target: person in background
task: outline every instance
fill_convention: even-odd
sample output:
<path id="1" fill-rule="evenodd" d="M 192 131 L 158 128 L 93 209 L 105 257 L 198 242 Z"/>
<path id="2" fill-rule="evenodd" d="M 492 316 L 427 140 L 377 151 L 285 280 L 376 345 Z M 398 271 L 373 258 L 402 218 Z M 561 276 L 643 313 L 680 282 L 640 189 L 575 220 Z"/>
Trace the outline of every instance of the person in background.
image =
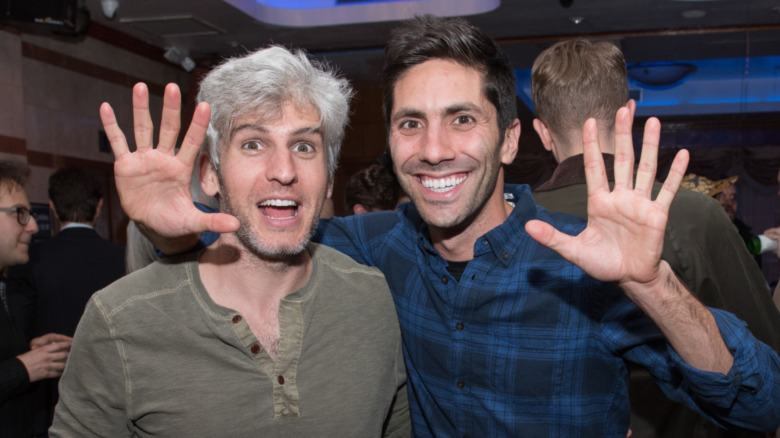
<path id="1" fill-rule="evenodd" d="M 60 231 L 54 237 L 36 242 L 30 247 L 30 259 L 28 263 L 14 267 L 9 272 L 9 288 L 13 301 L 12 308 L 30 338 L 52 332 L 73 336 L 86 305 L 93 293 L 107 286 L 125 274 L 125 248 L 100 236 L 94 228 L 103 206 L 103 191 L 97 180 L 86 171 L 73 167 L 56 170 L 50 177 L 48 186 L 49 206 L 61 225 Z M 35 384 L 35 435 L 45 434 L 51 424 L 55 406 L 58 399 L 57 378 Z"/>
<path id="2" fill-rule="evenodd" d="M 549 181 L 538 187 L 533 195 L 537 203 L 551 211 L 568 213 L 587 219 L 588 197 L 583 161 L 582 125 L 589 118 L 596 118 L 600 138 L 604 140 L 600 145 L 609 181 L 614 182 L 616 135 L 613 114 L 625 106 L 633 113 L 635 102 L 629 98 L 625 60 L 619 48 L 610 43 L 574 39 L 560 42 L 543 51 L 535 60 L 532 70 L 532 95 L 537 118 L 532 123 L 545 148 L 551 152 L 559 164 Z M 661 256 L 695 296 L 707 306 L 727 310 L 748 323 L 749 330 L 760 340 L 780 351 L 780 314 L 772 308 L 760 270 L 752 261 L 738 235 L 718 204 L 711 197 L 681 189 L 671 204 Z M 738 434 L 719 429 L 692 410 L 667 398 L 644 370 L 634 368 L 629 386 L 632 413 L 631 426 L 633 437 L 756 436 L 764 436 L 757 432 Z M 661 184 L 653 184 L 654 195 L 661 191 Z"/>
<path id="3" fill-rule="evenodd" d="M 59 377 L 64 369 L 72 339 L 64 335 L 51 333 L 32 339 L 29 343 L 21 328 L 14 323 L 15 316 L 10 311 L 6 278 L 8 267 L 26 263 L 29 259 L 28 250 L 32 236 L 38 228 L 24 189 L 30 171 L 28 167 L 16 161 L 0 161 L 0 300 L 2 304 L 0 308 L 0 436 L 7 438 L 33 437 L 33 402 L 29 384 L 47 379 Z"/>
<path id="4" fill-rule="evenodd" d="M 394 174 L 384 165 L 377 163 L 358 171 L 349 178 L 345 192 L 345 203 L 348 213 L 359 214 L 376 211 L 391 210 L 395 209 L 403 192 Z"/>

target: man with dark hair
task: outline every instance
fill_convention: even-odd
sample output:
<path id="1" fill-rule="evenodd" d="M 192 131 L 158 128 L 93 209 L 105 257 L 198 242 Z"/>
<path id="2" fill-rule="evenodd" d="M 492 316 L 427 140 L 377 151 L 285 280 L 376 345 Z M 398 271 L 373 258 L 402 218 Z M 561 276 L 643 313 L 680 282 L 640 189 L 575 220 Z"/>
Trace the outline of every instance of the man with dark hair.
<path id="1" fill-rule="evenodd" d="M 102 208 L 103 200 L 102 188 L 94 177 L 84 170 L 72 167 L 57 170 L 50 176 L 48 191 L 51 210 L 62 226 L 56 236 L 34 243 L 30 249 L 30 261 L 11 270 L 9 274 L 9 287 L 13 295 L 15 312 L 26 333 L 32 338 L 50 332 L 72 336 L 88 302 L 93 293 L 107 286 L 125 274 L 125 252 L 122 246 L 104 239 L 95 231 L 94 226 Z M 55 406 L 58 400 L 58 378 L 36 384 L 35 434 L 45 433 L 51 424 Z"/>
<path id="2" fill-rule="evenodd" d="M 532 68 L 532 93 L 537 117 L 534 126 L 543 143 L 559 163 L 551 179 L 538 188 L 534 196 L 537 203 L 551 211 L 563 212 L 587 218 L 588 197 L 583 162 L 582 124 L 589 118 L 596 118 L 608 180 L 614 181 L 615 128 L 613 114 L 626 105 L 632 112 L 636 104 L 628 98 L 627 74 L 623 53 L 614 45 L 607 42 L 592 43 L 585 40 L 567 40 L 553 45 L 538 56 Z M 762 276 L 720 207 L 712 198 L 687 190 L 679 190 L 670 208 L 661 258 L 669 263 L 676 274 L 704 305 L 729 311 L 748 323 L 749 330 L 760 340 L 780 351 L 780 315 L 773 307 Z M 658 388 L 644 370 L 634 369 L 632 374 L 630 390 L 632 413 L 631 427 L 635 437 L 685 437 L 727 434 L 681 404 L 670 401 Z M 653 186 L 654 195 L 661 190 L 661 183 Z"/>
<path id="3" fill-rule="evenodd" d="M 374 164 L 353 174 L 348 180 L 345 191 L 345 203 L 348 213 L 359 214 L 376 211 L 395 210 L 402 192 L 394 174 L 383 164 Z"/>
<path id="4" fill-rule="evenodd" d="M 0 300 L 2 305 L 0 309 L 0 436 L 12 438 L 32 436 L 33 427 L 32 420 L 33 405 L 30 390 L 30 383 L 59 376 L 64 368 L 71 341 L 69 337 L 52 333 L 33 339 L 29 344 L 22 331 L 15 323 L 16 314 L 11 313 L 6 285 L 5 275 L 8 267 L 28 262 L 28 249 L 32 236 L 38 229 L 24 190 L 30 171 L 27 166 L 15 161 L 0 161 Z"/>
<path id="5" fill-rule="evenodd" d="M 780 421 L 780 358 L 770 348 L 756 340 L 732 314 L 703 307 L 660 258 L 668 209 L 687 163 L 687 152 L 679 153 L 661 193 L 654 202 L 649 196 L 655 172 L 660 123 L 653 118 L 646 128 L 641 163 L 634 185 L 630 112 L 621 108 L 616 117 L 618 163 L 615 190 L 610 192 L 604 176 L 595 123 L 589 119 L 583 131 L 590 196 L 589 223 L 567 215 L 551 215 L 535 205 L 527 186 L 504 185 L 502 164 L 512 163 L 517 151 L 520 126 L 515 114 L 514 75 L 505 56 L 491 39 L 462 19 L 423 17 L 407 22 L 393 32 L 386 53 L 384 86 L 388 144 L 398 181 L 412 200 L 394 212 L 380 212 L 321 221 L 316 239 L 349 254 L 359 262 L 381 268 L 389 281 L 401 327 L 409 382 L 409 402 L 415 436 L 573 436 L 626 437 L 629 425 L 627 360 L 646 366 L 671 396 L 705 412 L 717 422 L 771 431 Z M 175 170 L 176 157 L 170 153 L 136 154 L 117 166 L 117 185 L 134 218 L 154 230 L 153 238 L 169 250 L 180 251 L 197 241 L 195 235 L 181 236 L 182 232 L 229 231 L 236 228 L 228 214 L 199 215 L 181 188 L 190 169 Z M 183 145 L 200 143 L 205 131 L 192 123 Z M 147 214 L 163 205 L 177 205 L 163 217 Z"/>

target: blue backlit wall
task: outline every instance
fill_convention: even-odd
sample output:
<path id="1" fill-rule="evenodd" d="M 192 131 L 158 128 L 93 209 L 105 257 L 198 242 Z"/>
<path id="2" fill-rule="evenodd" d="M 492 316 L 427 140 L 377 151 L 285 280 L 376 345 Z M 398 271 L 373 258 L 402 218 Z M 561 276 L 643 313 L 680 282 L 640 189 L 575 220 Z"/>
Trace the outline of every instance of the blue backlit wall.
<path id="1" fill-rule="evenodd" d="M 780 112 L 780 56 L 739 58 L 680 61 L 695 65 L 697 70 L 675 84 L 666 86 L 647 86 L 629 78 L 629 87 L 633 96 L 637 101 L 637 116 L 727 114 Z M 516 70 L 518 94 L 522 101 L 533 111 L 530 81 L 531 73 L 530 69 Z"/>

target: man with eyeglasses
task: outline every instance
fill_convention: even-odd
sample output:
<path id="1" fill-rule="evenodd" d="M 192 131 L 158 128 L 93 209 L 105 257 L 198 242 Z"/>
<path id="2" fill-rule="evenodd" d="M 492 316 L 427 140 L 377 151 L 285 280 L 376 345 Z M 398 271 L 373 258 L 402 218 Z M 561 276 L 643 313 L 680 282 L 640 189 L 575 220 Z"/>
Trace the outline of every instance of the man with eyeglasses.
<path id="1" fill-rule="evenodd" d="M 9 266 L 26 263 L 28 259 L 28 249 L 32 235 L 39 229 L 31 212 L 30 205 L 23 187 L 30 173 L 28 166 L 12 161 L 0 161 L 0 300 L 2 304 L 0 311 L 0 436 L 8 438 L 30 436 L 32 423 L 29 386 L 32 382 L 60 376 L 63 370 L 72 339 L 66 336 L 51 333 L 34 339 L 28 344 L 23 332 L 14 324 L 13 317 L 9 310 L 6 289 L 5 274 Z"/>

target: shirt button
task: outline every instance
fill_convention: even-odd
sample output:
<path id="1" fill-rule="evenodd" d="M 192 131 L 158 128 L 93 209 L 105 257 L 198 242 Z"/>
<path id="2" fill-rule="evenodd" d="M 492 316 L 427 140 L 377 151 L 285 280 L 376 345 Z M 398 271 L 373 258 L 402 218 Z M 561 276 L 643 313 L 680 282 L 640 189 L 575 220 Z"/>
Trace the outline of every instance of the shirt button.
<path id="1" fill-rule="evenodd" d="M 457 388 L 459 389 L 463 389 L 465 387 L 465 383 L 462 381 L 458 381 L 456 384 Z"/>
<path id="2" fill-rule="evenodd" d="M 232 318 L 232 322 L 235 323 L 239 323 L 242 319 L 241 315 L 236 315 Z"/>
<path id="3" fill-rule="evenodd" d="M 457 322 L 456 326 L 455 326 L 458 331 L 460 331 L 464 329 L 464 325 L 463 322 Z"/>
<path id="4" fill-rule="evenodd" d="M 277 379 L 278 383 L 281 385 L 283 385 L 285 381 L 284 377 L 281 375 L 279 375 Z"/>
<path id="5" fill-rule="evenodd" d="M 508 260 L 509 256 L 509 254 L 505 252 L 502 255 L 502 256 L 504 260 Z"/>
<path id="6" fill-rule="evenodd" d="M 444 276 L 443 276 L 441 280 L 443 284 L 447 284 L 448 282 L 448 277 Z"/>
<path id="7" fill-rule="evenodd" d="M 253 354 L 257 354 L 260 352 L 261 348 L 258 344 L 255 343 L 250 346 L 250 350 Z"/>

